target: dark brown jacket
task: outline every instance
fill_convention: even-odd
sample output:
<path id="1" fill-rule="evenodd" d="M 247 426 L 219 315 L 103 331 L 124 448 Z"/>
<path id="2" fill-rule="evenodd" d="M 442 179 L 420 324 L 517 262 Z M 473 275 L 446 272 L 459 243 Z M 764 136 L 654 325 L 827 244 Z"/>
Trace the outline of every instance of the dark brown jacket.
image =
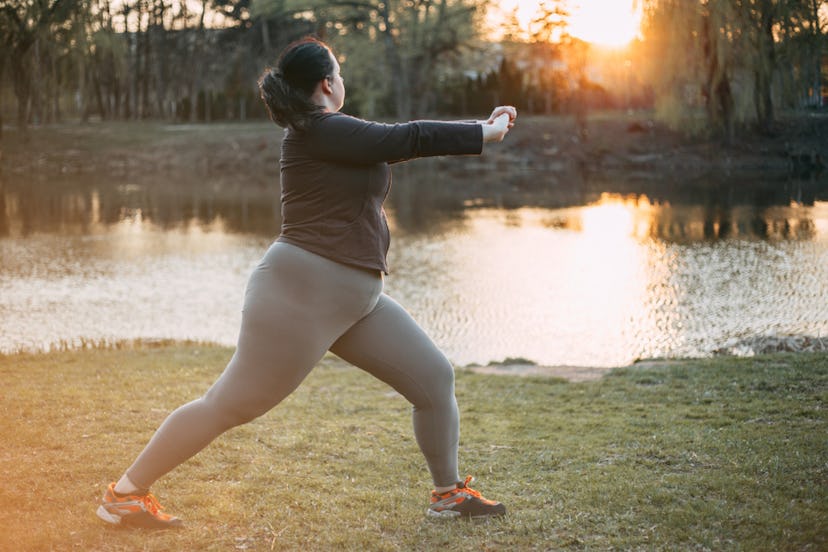
<path id="1" fill-rule="evenodd" d="M 281 184 L 282 228 L 278 240 L 289 243 L 338 262 L 362 268 L 388 272 L 386 257 L 390 241 L 386 217 L 382 206 L 391 185 L 390 163 L 422 157 L 442 155 L 479 154 L 482 150 L 482 129 L 480 125 L 460 122 L 418 121 L 401 124 L 384 124 L 366 121 L 339 113 L 325 113 L 316 116 L 305 131 L 286 130 L 281 149 Z"/>

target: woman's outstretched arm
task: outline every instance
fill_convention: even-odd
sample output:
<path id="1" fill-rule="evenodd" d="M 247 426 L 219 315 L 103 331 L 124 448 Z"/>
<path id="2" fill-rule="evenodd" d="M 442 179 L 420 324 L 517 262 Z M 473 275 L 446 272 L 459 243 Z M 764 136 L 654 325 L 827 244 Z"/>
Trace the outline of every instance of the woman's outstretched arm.
<path id="1" fill-rule="evenodd" d="M 482 143 L 500 141 L 512 125 L 516 111 L 507 106 L 495 109 L 488 120 L 473 122 L 416 121 L 398 124 L 386 124 L 368 121 L 341 114 L 329 114 L 307 131 L 314 135 L 311 141 L 314 155 L 320 159 L 336 162 L 360 164 L 371 164 L 381 162 L 396 162 L 421 157 L 445 155 L 479 154 L 482 150 Z"/>

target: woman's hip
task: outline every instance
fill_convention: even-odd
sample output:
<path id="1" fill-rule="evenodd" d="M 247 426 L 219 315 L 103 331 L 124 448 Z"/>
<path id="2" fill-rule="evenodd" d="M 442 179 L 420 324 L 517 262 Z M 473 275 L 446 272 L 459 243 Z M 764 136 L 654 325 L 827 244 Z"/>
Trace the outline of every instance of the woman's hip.
<path id="1" fill-rule="evenodd" d="M 341 315 L 347 318 L 359 319 L 372 309 L 382 292 L 383 284 L 381 273 L 348 266 L 326 258 L 291 244 L 280 242 L 273 242 L 250 277 L 245 296 L 245 310 L 257 304 L 269 304 L 276 303 L 291 310 L 297 309 L 306 314 L 321 316 Z"/>

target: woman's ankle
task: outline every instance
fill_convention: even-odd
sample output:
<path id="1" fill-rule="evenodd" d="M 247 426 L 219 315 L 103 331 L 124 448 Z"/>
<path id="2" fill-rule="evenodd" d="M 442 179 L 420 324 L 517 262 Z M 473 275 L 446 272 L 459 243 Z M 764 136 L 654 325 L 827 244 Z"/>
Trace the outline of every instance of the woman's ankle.
<path id="1" fill-rule="evenodd" d="M 124 474 L 121 478 L 116 484 L 114 488 L 115 493 L 122 495 L 136 494 L 143 491 L 129 479 L 128 475 Z"/>

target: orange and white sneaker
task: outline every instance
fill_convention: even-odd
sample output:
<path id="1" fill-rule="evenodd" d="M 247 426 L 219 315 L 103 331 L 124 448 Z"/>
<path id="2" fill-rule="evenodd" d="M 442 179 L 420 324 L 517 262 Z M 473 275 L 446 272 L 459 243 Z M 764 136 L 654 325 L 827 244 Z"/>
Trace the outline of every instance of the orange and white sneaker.
<path id="1" fill-rule="evenodd" d="M 97 516 L 106 522 L 117 525 L 143 528 L 160 529 L 179 527 L 183 525 L 182 520 L 178 518 L 162 512 L 162 507 L 152 493 L 129 495 L 121 495 L 114 492 L 115 483 L 113 481 L 108 487 L 97 510 Z"/>
<path id="2" fill-rule="evenodd" d="M 479 492 L 467 487 L 475 479 L 468 475 L 464 482 L 457 483 L 457 488 L 443 493 L 431 492 L 431 503 L 427 511 L 427 516 L 438 518 L 455 518 L 459 517 L 474 518 L 479 518 L 506 515 L 506 507 L 499 502 L 485 499 Z"/>

